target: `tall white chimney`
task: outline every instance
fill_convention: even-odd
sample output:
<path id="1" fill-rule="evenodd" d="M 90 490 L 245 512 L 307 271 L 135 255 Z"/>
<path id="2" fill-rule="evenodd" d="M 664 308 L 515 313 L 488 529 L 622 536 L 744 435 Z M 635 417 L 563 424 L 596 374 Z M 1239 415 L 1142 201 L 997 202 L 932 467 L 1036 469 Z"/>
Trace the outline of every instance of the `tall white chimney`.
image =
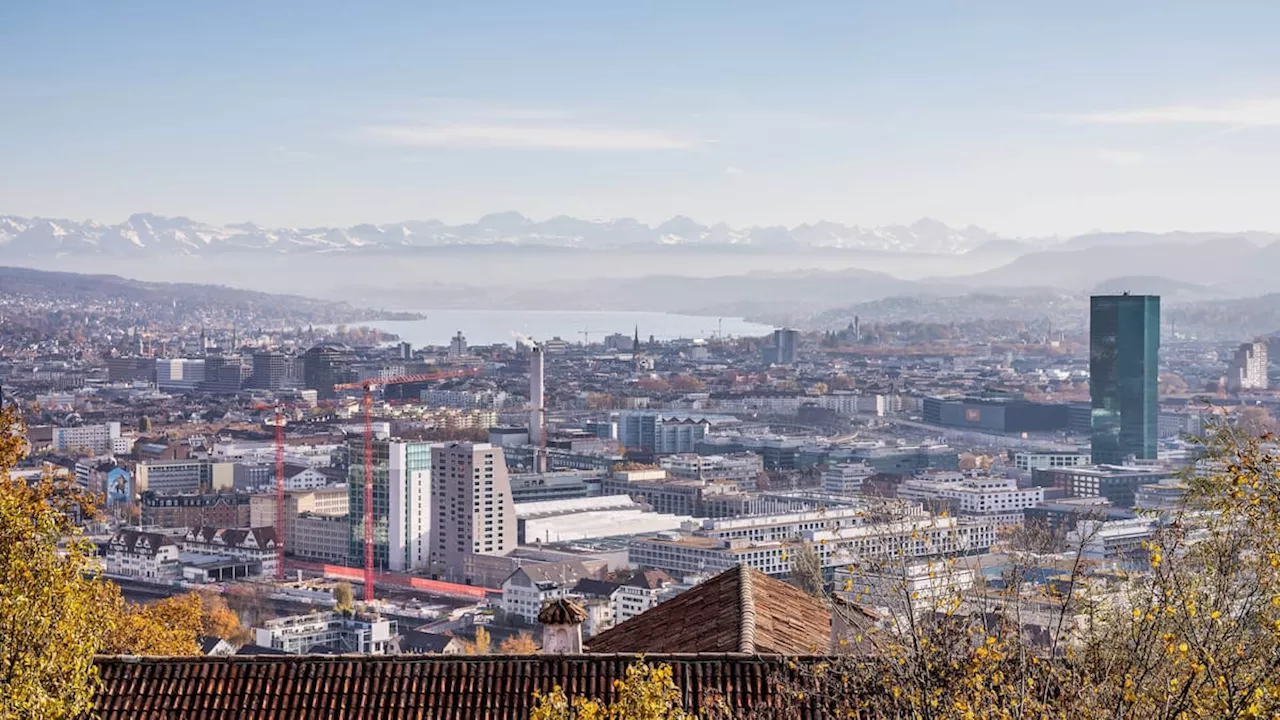
<path id="1" fill-rule="evenodd" d="M 530 444 L 536 447 L 541 446 L 545 440 L 545 400 L 544 396 L 545 380 L 544 358 L 542 346 L 535 344 L 532 348 L 530 358 L 530 386 L 529 395 L 530 399 L 529 438 Z"/>

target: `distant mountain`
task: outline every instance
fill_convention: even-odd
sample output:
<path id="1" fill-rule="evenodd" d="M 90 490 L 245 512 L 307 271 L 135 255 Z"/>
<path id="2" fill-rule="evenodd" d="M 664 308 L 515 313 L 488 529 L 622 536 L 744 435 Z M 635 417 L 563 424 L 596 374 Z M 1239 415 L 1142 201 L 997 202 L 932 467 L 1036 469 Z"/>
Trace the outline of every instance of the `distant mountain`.
<path id="1" fill-rule="evenodd" d="M 653 227 L 629 218 L 594 222 L 561 215 L 539 223 L 513 211 L 486 215 L 474 223 L 453 226 L 434 220 L 377 225 L 365 224 L 342 228 L 299 228 L 265 227 L 250 222 L 216 226 L 183 217 L 164 217 L 142 212 L 117 225 L 55 219 L 0 216 L 0 251 L 11 256 L 40 257 L 76 255 L 148 256 L 158 254 L 198 255 L 219 252 L 329 253 L 382 252 L 453 246 L 532 246 L 601 249 L 636 246 L 750 246 L 762 248 L 813 247 L 912 253 L 964 253 L 1003 239 L 978 227 L 955 229 L 935 220 L 923 219 L 912 224 L 877 227 L 849 226 L 825 221 L 788 228 L 779 226 L 736 229 L 721 223 L 709 227 L 681 215 Z"/>
<path id="2" fill-rule="evenodd" d="M 511 284 L 471 285 L 421 282 L 410 285 L 384 286 L 363 285 L 346 288 L 344 294 L 364 305 L 396 305 L 402 307 L 439 308 L 554 310 L 568 308 L 598 310 L 652 310 L 707 315 L 758 315 L 780 312 L 807 314 L 831 307 L 894 295 L 913 294 L 927 295 L 948 290 L 947 284 L 922 285 L 882 273 L 857 270 L 741 274 L 701 278 L 670 275 L 656 275 L 633 278 L 593 278 L 516 286 Z"/>
<path id="3" fill-rule="evenodd" d="M 1158 295 L 1166 302 L 1174 301 L 1205 300 L 1222 298 L 1226 294 L 1205 286 L 1161 277 L 1143 276 L 1129 276 L 1108 279 L 1091 289 L 1091 294 L 1119 294 L 1124 293 Z"/>
<path id="4" fill-rule="evenodd" d="M 1025 254 L 1000 267 L 966 276 L 941 278 L 943 281 L 980 289 L 1008 286 L 1036 285 L 1056 287 L 1071 291 L 1091 290 L 1115 278 L 1159 278 L 1162 283 L 1182 284 L 1181 291 L 1193 286 L 1212 294 L 1238 297 L 1280 291 L 1280 242 L 1260 247 L 1254 240 L 1236 235 L 1217 237 L 1211 237 L 1194 242 L 1189 234 L 1176 240 L 1141 244 L 1125 242 L 1112 245 L 1096 245 L 1073 249 L 1053 249 Z"/>
<path id="5" fill-rule="evenodd" d="M 103 312 L 136 312 L 141 320 L 161 318 L 176 322 L 188 322 L 215 313 L 265 325 L 282 321 L 326 323 L 384 319 L 420 319 L 417 313 L 392 312 L 357 308 L 345 303 L 284 294 L 264 293 L 209 284 L 145 282 L 112 275 L 41 271 L 25 268 L 0 266 L 0 305 L 6 306 L 10 312 L 19 313 L 29 305 L 65 304 L 103 308 Z"/>
<path id="6" fill-rule="evenodd" d="M 1270 245 L 1280 239 L 1280 234 L 1260 232 L 1194 232 L 1176 231 L 1167 233 L 1129 232 L 1111 233 L 1100 232 L 1078 235 L 1055 247 L 1060 250 L 1076 250 L 1097 247 L 1125 247 L 1174 244 L 1185 244 L 1192 245 L 1221 240 L 1244 240 L 1256 246 Z"/>

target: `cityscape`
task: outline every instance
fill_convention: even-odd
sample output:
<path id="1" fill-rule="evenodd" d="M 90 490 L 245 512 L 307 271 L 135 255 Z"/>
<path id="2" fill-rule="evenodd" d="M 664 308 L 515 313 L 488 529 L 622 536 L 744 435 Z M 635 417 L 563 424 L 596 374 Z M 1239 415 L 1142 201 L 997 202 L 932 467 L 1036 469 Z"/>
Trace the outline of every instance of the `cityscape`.
<path id="1" fill-rule="evenodd" d="M 1277 103 L 1169 97 L 1164 63 L 1201 85 L 1174 43 L 1257 85 L 1279 51 L 1264 32 L 1280 15 L 1265 9 L 1065 12 L 879 8 L 622 10 L 331 7 L 306 20 L 278 10 L 0 8 L 0 65 L 14 62 L 13 97 L 44 98 L 0 132 L 0 446 L 0 720 L 496 718 L 655 720 L 659 718 L 1280 718 L 1280 368 L 1280 219 L 1268 203 Z M 166 119 L 107 95 L 115 74 L 173 109 Z M 37 63 L 38 35 L 66 22 L 68 56 Z M 92 119 L 37 89 L 45 85 L 93 97 Z M 1091 109 L 1066 111 L 1028 88 L 1038 82 Z M 1135 44 L 1121 49 L 1096 24 L 1113 21 Z M 918 52 L 885 45 L 881 33 L 922 42 Z"/>

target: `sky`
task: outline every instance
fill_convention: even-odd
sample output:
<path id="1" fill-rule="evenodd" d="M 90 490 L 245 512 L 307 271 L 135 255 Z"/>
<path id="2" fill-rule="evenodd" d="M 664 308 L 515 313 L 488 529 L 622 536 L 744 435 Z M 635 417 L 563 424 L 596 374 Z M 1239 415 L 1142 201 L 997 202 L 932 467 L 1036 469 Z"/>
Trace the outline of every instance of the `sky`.
<path id="1" fill-rule="evenodd" d="M 954 226 L 976 224 L 1009 237 L 1065 235 L 1095 230 L 1280 230 L 1280 2 L 954 0 L 803 2 L 629 2 L 261 1 L 5 0 L 0 3 L 0 214 L 119 222 L 138 211 L 210 221 L 312 226 L 430 219 L 469 223 L 485 213 L 515 210 L 539 220 L 564 213 L 584 219 L 634 217 L 653 224 L 677 214 L 737 226 L 832 221 L 869 226 L 935 218 Z"/>

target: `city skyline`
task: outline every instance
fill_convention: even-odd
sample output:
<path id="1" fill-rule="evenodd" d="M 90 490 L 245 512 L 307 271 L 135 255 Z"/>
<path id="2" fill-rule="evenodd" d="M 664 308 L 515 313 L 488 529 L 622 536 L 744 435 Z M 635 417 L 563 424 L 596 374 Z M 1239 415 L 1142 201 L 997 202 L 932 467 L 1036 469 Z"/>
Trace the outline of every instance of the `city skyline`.
<path id="1" fill-rule="evenodd" d="M 248 6 L 164 8 L 138 2 L 60 11 L 34 4 L 10 4 L 0 14 L 0 93 L 21 100 L 0 118 L 0 188 L 8 213 L 114 221 L 136 211 L 288 226 L 339 225 L 433 217 L 455 223 L 511 208 L 531 216 L 634 217 L 652 224 L 677 215 L 740 226 L 829 221 L 883 226 L 932 216 L 952 226 L 980 225 L 1007 237 L 1067 235 L 1093 230 L 1280 229 L 1269 165 L 1280 109 L 1271 68 L 1280 54 L 1264 33 L 1280 18 L 1280 8 L 1250 4 L 1076 4 L 1069 12 L 1001 2 L 978 9 L 938 2 L 905 8 L 871 4 L 807 4 L 799 7 L 651 4 L 638 8 L 386 4 L 352 11 L 335 4 Z M 59 53 L 42 51 L 51 36 L 59 38 Z"/>

